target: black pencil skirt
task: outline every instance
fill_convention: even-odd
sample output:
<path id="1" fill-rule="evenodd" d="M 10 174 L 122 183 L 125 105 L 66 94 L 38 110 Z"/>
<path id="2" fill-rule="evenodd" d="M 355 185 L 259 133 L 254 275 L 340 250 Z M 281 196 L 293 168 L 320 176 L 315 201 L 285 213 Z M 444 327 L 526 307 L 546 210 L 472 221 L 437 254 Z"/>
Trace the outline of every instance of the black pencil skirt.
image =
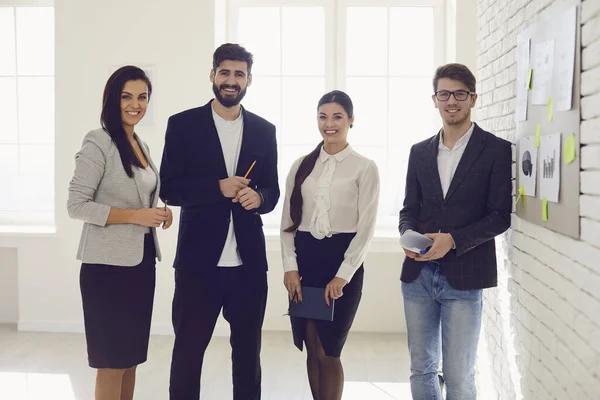
<path id="1" fill-rule="evenodd" d="M 147 356 L 155 288 L 155 247 L 152 234 L 146 234 L 144 240 L 144 254 L 142 262 L 136 266 L 130 267 L 82 263 L 80 274 L 80 286 L 82 298 L 89 366 L 93 368 L 103 368 L 126 369 L 147 361 Z"/>
<path id="2" fill-rule="evenodd" d="M 303 286 L 324 287 L 334 278 L 344 259 L 344 254 L 356 233 L 345 233 L 335 234 L 331 237 L 320 240 L 315 238 L 308 232 L 297 231 L 295 235 L 295 244 L 298 267 Z M 341 352 L 352 324 L 361 299 L 364 273 L 362 264 L 351 280 L 343 289 L 343 296 L 335 301 L 334 316 L 333 321 L 313 320 L 315 324 L 321 343 L 327 356 L 340 358 Z M 305 340 L 306 319 L 290 316 L 293 334 L 294 343 L 301 351 Z"/>

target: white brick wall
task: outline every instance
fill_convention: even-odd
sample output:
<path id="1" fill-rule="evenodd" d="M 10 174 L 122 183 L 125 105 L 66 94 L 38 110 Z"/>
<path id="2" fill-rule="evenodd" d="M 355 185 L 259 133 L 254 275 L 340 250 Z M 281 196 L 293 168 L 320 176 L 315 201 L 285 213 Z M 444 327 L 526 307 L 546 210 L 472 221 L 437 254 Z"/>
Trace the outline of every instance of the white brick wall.
<path id="1" fill-rule="evenodd" d="M 517 399 L 600 400 L 600 0 L 583 0 L 581 6 L 582 37 L 581 126 L 581 240 L 574 240 L 513 216 L 512 229 L 499 240 L 499 287 L 485 291 L 482 343 L 486 345 L 480 349 L 478 371 L 491 370 L 491 381 L 478 380 L 481 399 L 508 400 Z M 515 138 L 515 57 L 516 37 L 519 32 L 551 11 L 562 0 L 478 0 L 478 91 L 480 95 L 478 118 L 481 126 L 513 142 Z"/>

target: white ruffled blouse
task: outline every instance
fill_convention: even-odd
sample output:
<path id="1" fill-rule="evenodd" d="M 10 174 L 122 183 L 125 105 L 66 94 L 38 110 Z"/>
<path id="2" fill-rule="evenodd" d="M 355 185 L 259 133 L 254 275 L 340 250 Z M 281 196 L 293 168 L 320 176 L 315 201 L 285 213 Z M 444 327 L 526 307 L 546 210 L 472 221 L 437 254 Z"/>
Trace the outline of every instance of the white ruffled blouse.
<path id="1" fill-rule="evenodd" d="M 311 233 L 318 240 L 337 234 L 357 232 L 344 255 L 344 260 L 338 269 L 337 276 L 349 281 L 363 262 L 374 233 L 375 228 L 380 187 L 378 169 L 374 162 L 357 153 L 348 145 L 344 150 L 334 155 L 327 154 L 322 147 L 314 168 L 303 184 L 301 190 L 303 198 L 302 221 L 297 230 Z M 295 176 L 303 157 L 294 162 L 286 180 L 286 191 L 281 226 L 281 242 L 284 272 L 298 270 L 294 241 L 294 233 L 283 231 L 293 224 L 290 215 L 290 197 L 293 189 Z"/>

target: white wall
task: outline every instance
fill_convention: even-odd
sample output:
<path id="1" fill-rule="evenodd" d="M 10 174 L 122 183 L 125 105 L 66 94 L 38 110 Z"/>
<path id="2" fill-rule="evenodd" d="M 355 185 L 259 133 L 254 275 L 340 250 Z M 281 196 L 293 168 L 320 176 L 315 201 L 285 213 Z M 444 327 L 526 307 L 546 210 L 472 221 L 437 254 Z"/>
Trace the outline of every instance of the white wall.
<path id="1" fill-rule="evenodd" d="M 17 255 L 17 250 L 14 248 L 0 248 L 0 323 L 16 323 L 18 316 L 18 302 Z"/>
<path id="2" fill-rule="evenodd" d="M 600 0 L 584 0 L 581 5 L 582 35 L 582 54 L 581 109 L 583 121 L 581 125 L 581 193 L 580 202 L 581 224 L 581 240 L 577 241 L 513 216 L 512 231 L 505 235 L 500 260 L 499 288 L 486 291 L 483 340 L 487 346 L 481 349 L 479 370 L 487 373 L 490 399 L 528 399 L 593 400 L 599 398 L 600 388 L 600 174 L 600 55 Z M 479 115 L 482 126 L 511 141 L 515 140 L 515 57 L 516 35 L 527 26 L 551 12 L 563 2 L 558 0 L 478 0 L 478 77 L 485 106 L 479 109 Z"/>

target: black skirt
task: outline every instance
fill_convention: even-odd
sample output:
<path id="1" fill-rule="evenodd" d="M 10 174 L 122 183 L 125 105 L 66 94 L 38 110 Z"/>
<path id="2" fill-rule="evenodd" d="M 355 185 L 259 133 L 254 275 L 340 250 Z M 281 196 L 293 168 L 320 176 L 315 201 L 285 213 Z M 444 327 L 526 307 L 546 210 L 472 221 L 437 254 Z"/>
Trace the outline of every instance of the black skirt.
<path id="1" fill-rule="evenodd" d="M 93 368 L 103 368 L 126 369 L 147 361 L 147 356 L 155 288 L 155 260 L 156 252 L 152 234 L 146 234 L 144 240 L 144 254 L 142 262 L 136 266 L 130 267 L 82 263 L 80 275 L 80 286 L 82 298 L 89 366 Z"/>
<path id="2" fill-rule="evenodd" d="M 336 276 L 338 270 L 344 259 L 344 255 L 355 233 L 345 233 L 335 234 L 331 237 L 320 240 L 315 238 L 308 232 L 297 231 L 295 235 L 295 243 L 297 262 L 303 286 L 324 287 Z M 362 264 L 351 280 L 343 289 L 343 296 L 335 301 L 334 316 L 333 321 L 313 320 L 326 355 L 332 357 L 339 357 L 354 319 L 361 299 L 364 273 Z M 302 351 L 305 338 L 305 318 L 290 317 L 295 345 Z"/>

